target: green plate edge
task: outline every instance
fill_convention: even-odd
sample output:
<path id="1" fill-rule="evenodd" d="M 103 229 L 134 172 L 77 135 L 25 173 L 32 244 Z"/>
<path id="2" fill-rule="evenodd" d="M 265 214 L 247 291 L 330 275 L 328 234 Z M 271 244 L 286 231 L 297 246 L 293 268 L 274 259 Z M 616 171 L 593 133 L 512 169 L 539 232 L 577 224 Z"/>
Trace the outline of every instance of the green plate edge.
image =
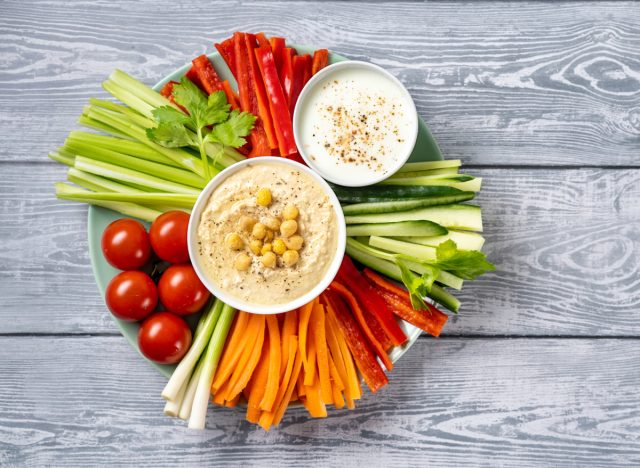
<path id="1" fill-rule="evenodd" d="M 89 206 L 88 213 L 88 238 L 89 254 L 94 275 L 100 293 L 103 298 L 106 287 L 111 279 L 120 272 L 107 263 L 101 252 L 101 235 L 108 224 L 122 217 L 119 213 L 101 207 Z M 410 162 L 439 160 L 443 159 L 440 149 L 421 116 L 419 115 L 419 127 L 416 145 L 409 159 Z M 129 343 L 138 353 L 161 373 L 168 378 L 173 372 L 175 365 L 161 365 L 148 360 L 140 353 L 137 341 L 139 327 L 138 323 L 125 322 L 114 317 L 110 314 L 123 335 Z M 396 362 L 415 342 L 421 334 L 421 330 L 403 321 L 401 325 L 410 340 L 402 347 L 394 348 L 390 354 L 391 362 Z M 223 80 L 228 79 L 235 88 L 235 80 L 219 53 L 215 52 L 208 55 L 214 66 Z M 168 75 L 156 84 L 152 89 L 159 91 L 165 83 L 172 80 L 176 81 L 186 73 L 192 64 L 188 63 Z M 293 46 L 299 54 L 312 53 L 317 49 L 309 46 Z M 350 59 L 334 53 L 330 53 L 330 64 Z"/>

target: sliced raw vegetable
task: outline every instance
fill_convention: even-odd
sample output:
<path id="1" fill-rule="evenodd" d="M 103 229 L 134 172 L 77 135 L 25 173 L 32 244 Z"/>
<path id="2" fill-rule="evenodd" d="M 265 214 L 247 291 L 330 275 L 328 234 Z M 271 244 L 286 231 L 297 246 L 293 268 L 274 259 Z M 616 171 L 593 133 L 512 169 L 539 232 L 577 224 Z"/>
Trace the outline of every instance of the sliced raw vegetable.
<path id="1" fill-rule="evenodd" d="M 475 196 L 475 192 L 467 192 L 461 191 L 456 194 L 440 196 L 432 196 L 427 198 L 405 199 L 399 199 L 394 201 L 359 203 L 342 206 L 345 215 L 373 214 L 405 211 L 432 206 L 449 204 L 472 200 Z"/>
<path id="2" fill-rule="evenodd" d="M 407 242 L 435 247 L 448 240 L 453 240 L 457 245 L 459 249 L 466 250 L 481 250 L 484 244 L 484 239 L 481 235 L 474 232 L 449 230 L 448 234 L 442 236 L 432 237 L 408 237 L 400 239 Z"/>
<path id="3" fill-rule="evenodd" d="M 456 160 L 427 161 L 421 162 L 407 163 L 401 167 L 398 171 L 398 173 L 407 172 L 432 170 L 446 168 L 456 168 L 461 166 L 461 160 L 456 159 Z"/>
<path id="4" fill-rule="evenodd" d="M 437 197 L 459 196 L 462 191 L 452 187 L 431 185 L 376 185 L 368 187 L 345 187 L 332 185 L 333 190 L 340 201 L 346 203 L 392 202 L 400 201 L 410 199 L 421 199 Z"/>
<path id="5" fill-rule="evenodd" d="M 459 175 L 449 175 L 451 176 L 441 175 L 416 177 L 398 178 L 388 179 L 380 183 L 382 185 L 431 186 L 446 186 L 459 189 L 460 190 L 477 192 L 480 191 L 482 179 L 461 174 Z"/>
<path id="6" fill-rule="evenodd" d="M 397 237 L 416 236 L 442 236 L 447 234 L 448 230 L 442 226 L 433 222 L 421 220 L 423 221 L 412 221 L 366 224 L 351 224 L 347 226 L 347 236 L 393 236 Z"/>

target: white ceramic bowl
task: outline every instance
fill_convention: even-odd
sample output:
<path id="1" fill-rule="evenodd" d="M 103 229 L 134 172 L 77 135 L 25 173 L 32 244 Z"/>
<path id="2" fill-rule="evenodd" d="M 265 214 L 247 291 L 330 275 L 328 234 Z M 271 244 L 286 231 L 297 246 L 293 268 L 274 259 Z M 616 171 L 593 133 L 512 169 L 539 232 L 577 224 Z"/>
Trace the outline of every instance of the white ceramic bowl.
<path id="1" fill-rule="evenodd" d="M 212 294 L 227 304 L 239 310 L 259 314 L 271 314 L 285 312 L 298 308 L 314 299 L 324 291 L 336 276 L 344 255 L 346 243 L 346 224 L 338 199 L 326 181 L 319 176 L 316 172 L 297 162 L 280 157 L 260 157 L 245 160 L 237 163 L 222 171 L 209 182 L 200 194 L 191 213 L 188 229 L 188 245 L 191 262 L 199 278 Z M 201 260 L 197 247 L 198 240 L 197 232 L 201 216 L 214 190 L 219 186 L 230 176 L 246 165 L 253 164 L 259 165 L 264 163 L 275 163 L 290 166 L 311 176 L 328 195 L 334 208 L 338 230 L 338 240 L 336 249 L 328 270 L 326 274 L 316 286 L 304 295 L 286 304 L 269 305 L 255 304 L 241 300 L 228 294 L 217 286 L 206 274 L 201 264 Z"/>
<path id="2" fill-rule="evenodd" d="M 331 65 L 321 70 L 307 82 L 300 94 L 294 110 L 293 123 L 294 138 L 299 151 L 302 157 L 308 165 L 323 176 L 326 180 L 343 186 L 358 187 L 372 185 L 386 179 L 398 171 L 408 160 L 414 149 L 418 133 L 418 117 L 414 102 L 410 94 L 403 84 L 393 75 L 384 69 L 368 62 L 358 61 L 343 61 Z M 302 123 L 305 118 L 305 112 L 309 112 L 308 101 L 314 90 L 337 72 L 351 69 L 364 69 L 371 73 L 382 75 L 395 84 L 405 99 L 408 109 L 407 122 L 409 126 L 408 143 L 403 150 L 403 153 L 399 154 L 394 164 L 389 166 L 387 170 L 381 174 L 369 177 L 338 177 L 322 169 L 307 152 L 302 130 Z"/>

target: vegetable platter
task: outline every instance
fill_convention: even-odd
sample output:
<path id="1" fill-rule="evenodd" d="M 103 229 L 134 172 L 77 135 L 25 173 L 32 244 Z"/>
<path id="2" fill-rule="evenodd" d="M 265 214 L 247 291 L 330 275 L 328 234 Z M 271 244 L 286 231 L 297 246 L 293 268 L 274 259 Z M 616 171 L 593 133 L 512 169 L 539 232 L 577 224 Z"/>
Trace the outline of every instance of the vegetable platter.
<path id="1" fill-rule="evenodd" d="M 304 406 L 311 417 L 327 417 L 331 408 L 354 410 L 367 387 L 374 394 L 388 383 L 394 364 L 423 332 L 438 337 L 451 313 L 458 313 L 461 305 L 451 292 L 493 267 L 481 251 L 484 241 L 480 208 L 469 203 L 480 189 L 481 179 L 459 173 L 460 161 L 445 161 L 402 84 L 386 72 L 364 64 L 358 68 L 332 65 L 348 59 L 323 49 L 289 45 L 284 38 L 239 32 L 215 46 L 217 52 L 198 57 L 151 88 L 118 69 L 102 85 L 115 100 L 91 99 L 78 122 L 89 130 L 73 131 L 51 158 L 68 166 L 68 183 L 56 183 L 57 197 L 89 204 L 89 248 L 96 281 L 118 326 L 131 345 L 170 379 L 161 394 L 166 401 L 165 414 L 188 420 L 189 427 L 203 429 L 210 401 L 217 407 L 241 407 L 248 420 L 267 430 L 279 424 L 289 406 Z M 335 180 L 325 162 L 336 157 L 334 173 L 376 172 L 377 184 L 367 184 L 366 176 L 354 176 L 351 186 L 325 183 Z M 360 73 L 369 73 L 382 92 L 375 96 L 356 90 Z M 385 150 L 394 158 L 404 148 L 409 159 L 393 160 L 397 167 L 385 174 Z M 301 305 L 287 307 L 320 283 L 322 289 Z M 258 302 L 273 301 L 278 313 L 259 313 Z M 247 306 L 236 309 L 220 299 L 233 303 L 245 289 Z M 304 131 L 305 123 L 314 119 L 324 126 Z M 235 190 L 233 197 L 216 208 L 216 201 Z M 416 120 L 414 136 L 408 122 Z M 329 121 L 316 119 L 324 111 Z M 277 161 L 292 161 L 283 169 Z M 215 254 L 228 261 L 211 261 Z"/>

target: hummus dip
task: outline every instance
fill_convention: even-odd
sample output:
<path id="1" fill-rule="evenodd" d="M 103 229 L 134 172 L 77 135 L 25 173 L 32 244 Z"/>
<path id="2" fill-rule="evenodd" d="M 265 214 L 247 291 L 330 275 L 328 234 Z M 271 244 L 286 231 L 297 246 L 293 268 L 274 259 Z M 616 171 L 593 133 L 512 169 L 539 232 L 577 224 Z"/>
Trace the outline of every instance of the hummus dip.
<path id="1" fill-rule="evenodd" d="M 202 213 L 197 230 L 197 250 L 200 257 L 200 265 L 209 279 L 228 294 L 245 302 L 262 305 L 284 305 L 304 295 L 316 286 L 325 275 L 336 253 L 338 238 L 338 227 L 333 205 L 322 186 L 308 174 L 288 165 L 271 162 L 258 162 L 245 166 L 225 179 L 212 193 Z M 305 239 L 294 265 L 286 265 L 282 256 L 277 256 L 276 265 L 269 268 L 264 266 L 261 253 L 252 252 L 250 245 L 252 239 L 251 232 L 243 231 L 239 223 L 248 217 L 260 222 L 275 217 L 282 220 L 285 207 L 297 207 L 297 235 Z M 266 189 L 271 192 L 271 202 L 266 206 L 258 203 L 259 191 Z M 236 249 L 228 248 L 229 235 L 240 237 L 242 241 Z M 236 266 L 238 257 L 242 255 L 249 265 L 240 271 Z M 273 243 L 281 236 L 275 229 Z M 269 239 L 263 239 L 265 245 Z"/>

